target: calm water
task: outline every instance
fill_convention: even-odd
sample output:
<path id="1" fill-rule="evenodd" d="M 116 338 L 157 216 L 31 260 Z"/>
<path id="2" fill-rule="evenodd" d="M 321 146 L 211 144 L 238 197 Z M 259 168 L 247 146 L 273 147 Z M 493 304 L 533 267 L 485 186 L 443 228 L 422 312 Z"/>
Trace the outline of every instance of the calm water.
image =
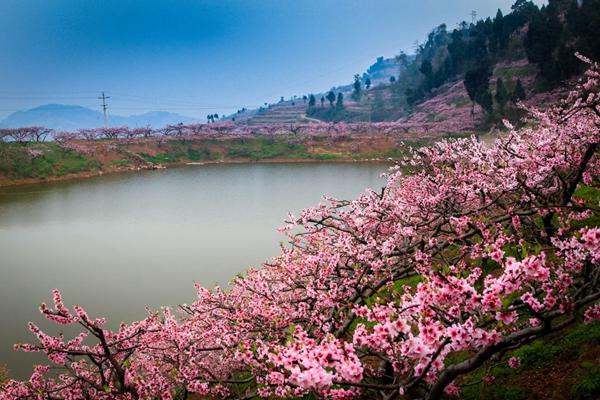
<path id="1" fill-rule="evenodd" d="M 103 177 L 84 181 L 23 187 L 0 190 L 0 363 L 8 366 L 13 377 L 28 377 L 32 363 L 42 359 L 35 355 L 13 352 L 12 345 L 16 342 L 33 341 L 26 327 L 28 320 L 48 328 L 37 310 L 40 301 L 50 303 L 50 290 L 60 288 L 67 305 L 82 304 L 92 316 L 109 316 L 110 326 L 144 317 L 146 308 L 192 302 L 194 294 L 193 281 L 206 286 L 225 285 L 236 274 L 277 254 L 280 241 L 285 239 L 276 232 L 289 211 L 295 212 L 320 203 L 323 194 L 351 199 L 367 187 L 378 189 L 385 183 L 379 175 L 386 170 L 385 164 L 272 164 L 199 166 Z"/>

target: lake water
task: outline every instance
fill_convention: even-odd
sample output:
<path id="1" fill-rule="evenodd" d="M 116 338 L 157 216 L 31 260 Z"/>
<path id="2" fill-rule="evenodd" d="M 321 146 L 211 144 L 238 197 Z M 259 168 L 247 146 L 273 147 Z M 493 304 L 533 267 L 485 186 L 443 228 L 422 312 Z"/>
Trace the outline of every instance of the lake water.
<path id="1" fill-rule="evenodd" d="M 276 232 L 290 210 L 297 214 L 301 209 L 319 204 L 324 194 L 346 199 L 353 198 L 366 188 L 380 189 L 385 183 L 380 174 L 388 169 L 384 164 L 334 163 L 330 164 L 264 164 L 199 166 L 108 176 L 81 181 L 0 189 L 0 364 L 8 367 L 13 377 L 28 378 L 33 363 L 43 360 L 39 355 L 13 352 L 12 345 L 16 342 L 34 342 L 25 324 L 31 320 L 53 333 L 60 331 L 44 321 L 37 308 L 41 301 L 51 303 L 51 289 L 60 288 L 67 305 L 78 304 L 85 306 L 91 316 L 107 316 L 112 328 L 120 322 L 144 318 L 145 309 L 191 302 L 194 297 L 194 281 L 206 286 L 225 285 L 237 273 L 256 266 L 278 253 L 279 243 L 285 238 Z"/>

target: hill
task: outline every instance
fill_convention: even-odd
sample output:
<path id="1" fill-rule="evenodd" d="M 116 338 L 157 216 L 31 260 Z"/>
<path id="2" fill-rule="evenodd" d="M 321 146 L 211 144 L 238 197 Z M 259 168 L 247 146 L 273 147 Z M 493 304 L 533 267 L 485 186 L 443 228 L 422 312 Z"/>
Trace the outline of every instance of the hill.
<path id="1" fill-rule="evenodd" d="M 97 111 L 87 108 L 75 105 L 47 104 L 29 110 L 16 112 L 10 115 L 0 122 L 0 128 L 13 128 L 27 126 L 42 126 L 59 131 L 70 131 L 82 128 L 90 128 L 101 127 L 103 124 L 103 114 Z M 195 122 L 194 118 L 183 116 L 178 114 L 161 111 L 155 111 L 142 114 L 127 116 L 110 115 L 109 122 L 109 126 L 128 126 L 132 127 L 143 126 L 149 126 L 156 128 L 171 124 Z"/>
<path id="2" fill-rule="evenodd" d="M 464 22 L 451 31 L 444 23 L 433 29 L 414 55 L 401 54 L 394 58 L 386 59 L 380 57 L 364 74 L 355 76 L 354 83 L 330 89 L 333 97 L 326 101 L 327 93 L 315 94 L 315 102 L 307 102 L 311 94 L 302 95 L 303 101 L 293 99 L 233 117 L 239 122 L 253 124 L 276 122 L 298 122 L 309 119 L 352 122 L 359 121 L 399 121 L 408 129 L 420 131 L 471 131 L 475 129 L 488 130 L 501 124 L 502 118 L 517 122 L 522 115 L 515 103 L 522 101 L 538 105 L 551 103 L 557 99 L 572 78 L 583 72 L 583 65 L 574 54 L 579 52 L 593 59 L 600 59 L 600 44 L 596 36 L 600 28 L 600 0 L 549 0 L 547 5 L 540 7 L 531 1 L 517 0 L 506 16 L 501 12 L 471 24 Z"/>

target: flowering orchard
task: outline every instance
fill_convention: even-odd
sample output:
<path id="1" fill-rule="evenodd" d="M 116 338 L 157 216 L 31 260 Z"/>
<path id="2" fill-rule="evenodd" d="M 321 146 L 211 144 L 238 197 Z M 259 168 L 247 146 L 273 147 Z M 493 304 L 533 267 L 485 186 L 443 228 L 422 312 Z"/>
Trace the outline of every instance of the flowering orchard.
<path id="1" fill-rule="evenodd" d="M 50 129 L 39 127 L 11 128 L 0 129 L 0 140 L 5 139 L 21 142 L 42 142 L 50 133 L 56 142 L 61 143 L 75 141 L 89 141 L 108 140 L 133 141 L 148 138 L 165 138 L 192 139 L 206 137 L 247 137 L 253 135 L 297 135 L 310 136 L 375 133 L 394 134 L 419 132 L 400 122 L 388 122 L 368 123 L 364 122 L 350 123 L 341 122 L 331 123 L 322 122 L 245 125 L 228 122 L 221 122 L 210 124 L 186 124 L 168 125 L 159 129 L 148 127 L 131 128 L 126 126 L 118 127 L 79 129 L 75 131 L 54 131 Z"/>
<path id="2" fill-rule="evenodd" d="M 15 142 L 27 147 L 33 142 L 44 141 L 44 135 L 38 140 L 31 132 L 44 131 L 62 149 L 75 152 L 87 157 L 92 157 L 125 148 L 129 145 L 154 146 L 183 141 L 201 143 L 208 140 L 223 141 L 254 139 L 258 137 L 281 138 L 288 144 L 305 144 L 313 140 L 328 144 L 333 144 L 349 140 L 356 140 L 356 142 L 369 142 L 383 138 L 431 140 L 442 136 L 442 133 L 428 133 L 409 130 L 402 122 L 362 123 L 289 123 L 250 125 L 235 124 L 231 122 L 220 122 L 208 124 L 187 124 L 169 125 L 159 129 L 148 127 L 139 128 L 119 127 L 80 129 L 76 131 L 54 131 L 43 128 L 0 129 L 0 140 Z"/>
<path id="3" fill-rule="evenodd" d="M 297 398 L 306 395 L 334 399 L 373 398 L 377 399 L 430 398 L 459 394 L 464 375 L 490 363 L 504 362 L 516 369 L 521 361 L 509 355 L 510 350 L 582 320 L 591 323 L 600 318 L 600 229 L 593 224 L 600 216 L 599 206 L 577 196 L 579 187 L 598 189 L 600 122 L 600 66 L 591 63 L 584 79 L 559 106 L 543 113 L 530 109 L 535 125 L 516 131 L 487 148 L 474 139 L 444 141 L 420 150 L 389 174 L 387 187 L 380 192 L 368 191 L 352 202 L 327 199 L 327 203 L 290 217 L 282 230 L 292 243 L 270 262 L 234 280 L 228 290 L 198 288 L 194 303 L 153 313 L 139 322 L 121 325 L 117 331 L 105 329 L 105 319 L 90 317 L 80 305 L 69 310 L 56 290 L 53 306 L 41 305 L 42 315 L 59 325 L 79 325 L 83 332 L 72 339 L 51 335 L 30 324 L 38 343 L 17 345 L 17 349 L 46 353 L 50 365 L 36 367 L 29 382 L 9 381 L 2 390 L 0 399 L 115 399 L 208 397 L 215 398 Z M 461 362 L 448 356 L 461 351 Z"/>
<path id="4" fill-rule="evenodd" d="M 41 127 L 24 127 L 22 128 L 8 128 L 0 129 L 0 140 L 7 138 L 17 142 L 43 142 L 48 135 L 53 131 L 47 128 Z"/>

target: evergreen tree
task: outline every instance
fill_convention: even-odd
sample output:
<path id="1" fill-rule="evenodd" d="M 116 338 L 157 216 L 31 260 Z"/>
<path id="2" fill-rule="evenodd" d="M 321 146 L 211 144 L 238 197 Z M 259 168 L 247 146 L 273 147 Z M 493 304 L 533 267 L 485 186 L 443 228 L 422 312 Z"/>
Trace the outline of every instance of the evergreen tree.
<path id="1" fill-rule="evenodd" d="M 598 33 L 600 30 L 600 0 L 588 0 L 582 1 L 572 0 L 566 16 L 568 29 L 575 37 L 574 47 L 580 52 L 591 58 L 596 60 L 600 59 L 600 40 L 598 40 Z"/>
<path id="2" fill-rule="evenodd" d="M 365 86 L 367 90 L 370 89 L 371 83 L 372 83 L 369 77 L 367 77 L 365 81 Z"/>
<path id="3" fill-rule="evenodd" d="M 505 35 L 504 24 L 504 17 L 502 12 L 499 8 L 493 22 L 493 40 L 496 44 L 496 49 L 499 50 L 505 48 L 507 44 L 509 35 Z"/>
<path id="4" fill-rule="evenodd" d="M 336 99 L 336 96 L 334 92 L 332 91 L 331 91 L 327 94 L 326 98 L 329 102 L 331 107 L 333 108 L 334 107 L 334 103 Z"/>
<path id="5" fill-rule="evenodd" d="M 451 41 L 448 45 L 448 51 L 451 57 L 452 63 L 452 75 L 462 72 L 465 59 L 464 60 L 466 48 L 465 42 L 463 38 L 463 31 L 456 29 L 451 33 Z"/>
<path id="6" fill-rule="evenodd" d="M 515 103 L 526 99 L 526 94 L 524 88 L 520 79 L 517 80 L 517 81 L 511 97 L 512 102 Z"/>
<path id="7" fill-rule="evenodd" d="M 341 110 L 344 109 L 343 96 L 343 95 L 340 91 L 337 96 L 336 107 L 337 110 Z"/>
<path id="8" fill-rule="evenodd" d="M 429 91 L 433 86 L 432 78 L 433 72 L 433 68 L 431 62 L 431 61 L 426 59 L 422 63 L 419 70 L 425 77 L 425 87 L 426 91 Z"/>
<path id="9" fill-rule="evenodd" d="M 360 77 L 357 73 L 354 77 L 353 90 L 352 96 L 356 101 L 360 100 L 362 88 L 361 85 Z"/>
<path id="10" fill-rule="evenodd" d="M 480 105 L 486 112 L 491 113 L 493 110 L 493 100 L 489 88 L 489 80 L 491 76 L 491 69 L 489 60 L 483 60 L 478 67 L 470 70 L 466 73 L 464 83 L 469 96 L 474 105 L 476 103 Z"/>
<path id="11" fill-rule="evenodd" d="M 478 95 L 477 102 L 482 108 L 482 109 L 490 115 L 493 111 L 493 97 L 489 89 L 489 88 L 486 90 L 484 90 Z"/>
<path id="12" fill-rule="evenodd" d="M 308 107 L 314 107 L 316 104 L 316 99 L 314 95 L 312 94 L 309 96 Z"/>
<path id="13" fill-rule="evenodd" d="M 496 87 L 495 100 L 501 110 L 503 110 L 509 98 L 507 90 L 502 78 L 498 78 L 496 82 Z"/>
<path id="14" fill-rule="evenodd" d="M 556 8 L 548 6 L 542 9 L 542 11 L 534 16 L 529 24 L 525 45 L 529 61 L 538 65 L 540 69 L 540 74 L 549 83 L 553 85 L 559 82 L 561 78 L 560 69 L 559 65 L 560 61 L 556 59 L 555 49 L 558 48 L 563 31 L 563 26 Z"/>

